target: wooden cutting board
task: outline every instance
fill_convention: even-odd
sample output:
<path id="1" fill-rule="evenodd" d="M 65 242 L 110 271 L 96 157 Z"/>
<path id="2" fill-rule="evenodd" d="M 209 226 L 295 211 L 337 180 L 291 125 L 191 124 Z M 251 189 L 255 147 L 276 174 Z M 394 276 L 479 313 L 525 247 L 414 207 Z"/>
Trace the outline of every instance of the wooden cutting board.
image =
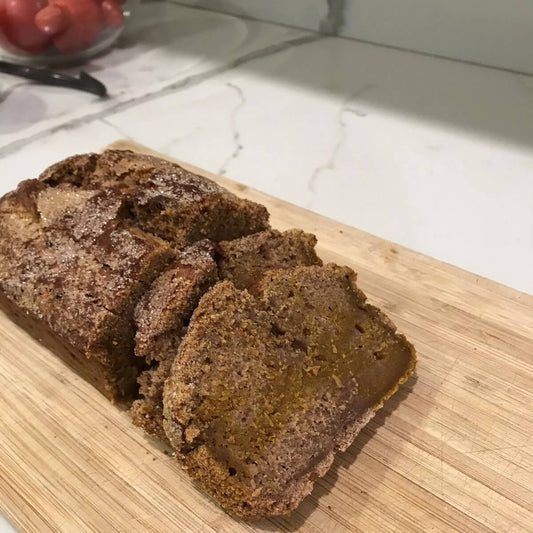
<path id="1" fill-rule="evenodd" d="M 508 533 L 533 530 L 533 298 L 495 283 L 206 172 L 194 169 L 245 197 L 265 204 L 271 212 L 273 226 L 282 229 L 298 226 L 319 236 L 319 252 L 325 260 L 349 265 L 359 273 L 359 283 L 371 302 L 383 308 L 416 346 L 419 359 L 418 370 L 362 432 L 348 451 L 338 455 L 331 470 L 292 516 L 248 524 L 233 520 L 196 488 L 165 450 L 129 423 L 127 414 L 110 403 L 22 330 L 0 314 L 0 509 L 20 531 L 45 532 L 205 532 L 278 531 L 333 532 L 349 531 L 378 532 L 491 531 Z M 113 147 L 147 149 L 120 141 Z"/>

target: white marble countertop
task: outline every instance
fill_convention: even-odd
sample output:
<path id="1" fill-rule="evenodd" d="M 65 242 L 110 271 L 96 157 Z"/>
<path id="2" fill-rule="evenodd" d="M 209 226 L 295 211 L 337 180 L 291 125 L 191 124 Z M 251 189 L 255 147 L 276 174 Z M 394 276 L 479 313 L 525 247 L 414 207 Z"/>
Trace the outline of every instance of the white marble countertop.
<path id="1" fill-rule="evenodd" d="M 142 4 L 140 16 L 115 50 L 90 62 L 86 69 L 107 85 L 111 96 L 104 100 L 82 93 L 31 84 L 6 76 L 0 76 L 0 194 L 14 187 L 20 180 L 36 176 L 45 166 L 73 153 L 95 150 L 118 138 L 128 138 L 377 235 L 526 292 L 533 292 L 533 77 L 490 69 L 239 18 L 163 3 Z M 0 519 L 0 532 L 8 531 Z"/>
<path id="2" fill-rule="evenodd" d="M 533 77 L 509 73 L 259 22 L 163 3 L 142 4 L 140 16 L 117 49 L 90 62 L 86 69 L 107 84 L 111 97 L 105 101 L 83 93 L 25 83 L 7 76 L 0 77 L 0 193 L 9 190 L 21 179 L 36 176 L 46 165 L 75 152 L 92 150 L 118 138 L 128 138 L 352 225 L 521 290 L 533 293 Z"/>

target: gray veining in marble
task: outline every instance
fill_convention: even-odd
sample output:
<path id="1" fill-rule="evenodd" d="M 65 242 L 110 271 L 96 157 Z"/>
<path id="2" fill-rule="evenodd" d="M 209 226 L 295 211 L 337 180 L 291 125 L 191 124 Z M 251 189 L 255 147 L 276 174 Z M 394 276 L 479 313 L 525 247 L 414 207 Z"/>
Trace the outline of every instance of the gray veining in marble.
<path id="1" fill-rule="evenodd" d="M 307 189 L 312 193 L 316 193 L 315 184 L 325 170 L 335 170 L 337 156 L 347 139 L 348 134 L 347 129 L 348 126 L 345 120 L 345 113 L 351 113 L 361 118 L 367 117 L 367 113 L 361 111 L 353 105 L 356 105 L 358 98 L 371 90 L 375 87 L 375 83 L 367 83 L 353 92 L 345 101 L 340 108 L 336 118 L 338 126 L 338 139 L 331 151 L 326 163 L 317 167 L 313 172 L 310 177 L 307 184 Z"/>
<path id="2" fill-rule="evenodd" d="M 238 103 L 233 110 L 230 117 L 230 126 L 231 126 L 233 142 L 235 146 L 234 149 L 220 168 L 218 172 L 222 176 L 226 174 L 229 164 L 236 159 L 244 147 L 241 141 L 241 135 L 240 135 L 237 123 L 237 118 L 239 111 L 243 108 L 246 103 L 244 92 L 239 86 L 234 83 L 228 82 L 226 85 L 234 91 L 238 98 Z"/>
<path id="3" fill-rule="evenodd" d="M 183 78 L 166 86 L 159 90 L 139 97 L 128 99 L 106 108 L 66 122 L 55 125 L 34 135 L 21 138 L 3 146 L 0 150 L 0 157 L 7 155 L 40 138 L 68 128 L 75 127 L 81 124 L 104 118 L 109 115 L 152 100 L 160 97 L 196 86 L 213 77 L 256 60 L 280 53 L 291 48 L 318 41 L 324 37 L 316 34 L 309 34 L 270 45 L 264 48 L 250 52 L 226 62 L 221 63 L 204 71 Z"/>
<path id="4" fill-rule="evenodd" d="M 117 138 L 121 139 L 125 139 L 129 140 L 134 141 L 133 137 L 127 132 L 122 129 L 105 118 L 100 118 L 100 122 L 111 128 L 116 132 L 117 136 Z"/>
<path id="5" fill-rule="evenodd" d="M 318 31 L 322 21 L 330 17 L 329 10 L 329 0 L 202 0 L 169 0 L 173 2 L 197 8 L 216 11 L 253 19 Z"/>
<path id="6" fill-rule="evenodd" d="M 344 17 L 346 4 L 346 0 L 327 0 L 328 8 L 327 16 L 320 22 L 319 29 L 321 33 L 333 35 L 338 35 L 344 25 Z"/>

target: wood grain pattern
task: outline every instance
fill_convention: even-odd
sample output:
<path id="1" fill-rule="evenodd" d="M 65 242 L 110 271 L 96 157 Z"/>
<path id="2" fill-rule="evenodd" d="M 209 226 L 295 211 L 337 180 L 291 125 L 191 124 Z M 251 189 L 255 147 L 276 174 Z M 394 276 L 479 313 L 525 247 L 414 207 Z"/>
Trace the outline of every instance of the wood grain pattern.
<path id="1" fill-rule="evenodd" d="M 127 414 L 111 404 L 7 318 L 0 314 L 0 510 L 23 532 L 167 532 L 322 531 L 407 532 L 451 531 L 466 532 L 532 532 L 533 515 L 533 298 L 508 288 L 229 181 L 204 173 L 240 195 L 268 205 L 275 228 L 300 227 L 319 236 L 319 252 L 325 260 L 349 265 L 359 273 L 359 283 L 371 301 L 384 309 L 418 349 L 418 373 L 387 403 L 347 452 L 338 455 L 330 472 L 317 483 L 314 491 L 292 516 L 251 524 L 233 520 L 199 491 L 168 455 L 129 423 Z M 117 147 L 132 148 L 132 143 L 118 142 Z"/>

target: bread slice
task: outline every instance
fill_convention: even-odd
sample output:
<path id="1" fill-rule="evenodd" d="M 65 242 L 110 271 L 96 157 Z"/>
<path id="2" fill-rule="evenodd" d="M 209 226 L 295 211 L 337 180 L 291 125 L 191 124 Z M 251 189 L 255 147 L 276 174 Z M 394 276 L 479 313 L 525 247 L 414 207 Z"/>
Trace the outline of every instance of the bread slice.
<path id="1" fill-rule="evenodd" d="M 140 388 L 139 392 L 141 397 L 134 402 L 130 410 L 133 423 L 152 435 L 166 441 L 166 435 L 162 427 L 163 409 L 162 397 L 163 388 L 189 320 L 201 297 L 218 279 L 217 266 L 214 260 L 214 245 L 205 239 L 183 250 L 178 257 L 156 281 L 140 300 L 135 311 L 135 322 L 137 327 L 135 352 L 137 356 L 144 358 L 148 367 L 139 377 Z"/>
<path id="2" fill-rule="evenodd" d="M 415 369 L 415 349 L 381 312 L 367 303 L 364 294 L 357 288 L 355 273 L 348 268 L 329 265 L 292 268 L 268 272 L 257 285 L 241 291 L 228 281 L 219 282 L 203 297 L 193 315 L 164 391 L 165 430 L 178 458 L 190 475 L 231 514 L 248 519 L 287 513 L 296 507 L 311 490 L 315 480 L 329 469 L 336 451 L 346 449 L 363 426 Z"/>
<path id="3" fill-rule="evenodd" d="M 102 190 L 111 189 L 129 199 L 137 226 L 170 242 L 179 249 L 206 238 L 216 242 L 233 239 L 269 228 L 268 220 L 269 214 L 264 206 L 239 198 L 211 180 L 188 171 L 176 164 L 152 156 L 117 150 L 108 150 L 100 154 L 85 154 L 71 157 L 47 169 L 40 177 L 40 181 L 54 187 L 60 184 L 69 184 L 82 190 Z"/>
<path id="4" fill-rule="evenodd" d="M 139 378 L 141 398 L 134 402 L 130 411 L 134 424 L 143 428 L 147 433 L 166 441 L 166 435 L 163 428 L 163 388 L 189 320 L 201 297 L 219 279 L 230 279 L 240 287 L 245 288 L 259 280 L 269 270 L 321 263 L 314 250 L 317 238 L 300 230 L 290 230 L 283 233 L 272 229 L 230 241 L 220 242 L 214 263 L 214 245 L 207 241 L 201 241 L 186 249 L 167 271 L 159 277 L 141 300 L 136 310 L 137 333 L 136 338 L 136 353 L 147 361 L 149 367 Z"/>
<path id="5" fill-rule="evenodd" d="M 270 230 L 230 241 L 219 242 L 217 257 L 220 278 L 232 281 L 237 288 L 246 288 L 259 280 L 266 271 L 297 266 L 321 265 L 322 263 L 315 251 L 317 241 L 315 236 L 296 229 L 292 229 L 282 233 L 276 230 Z"/>

